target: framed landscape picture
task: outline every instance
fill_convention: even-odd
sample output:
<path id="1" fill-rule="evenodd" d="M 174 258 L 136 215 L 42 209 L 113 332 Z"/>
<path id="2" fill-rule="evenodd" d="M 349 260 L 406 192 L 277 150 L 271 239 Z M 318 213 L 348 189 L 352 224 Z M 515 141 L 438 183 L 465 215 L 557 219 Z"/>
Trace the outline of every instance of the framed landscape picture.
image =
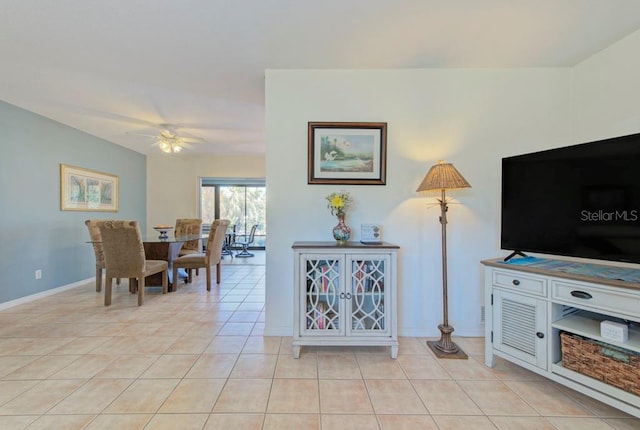
<path id="1" fill-rule="evenodd" d="M 386 185 L 386 145 L 387 123 L 371 122 L 308 122 L 308 184 L 380 185 Z"/>
<path id="2" fill-rule="evenodd" d="M 118 212 L 118 177 L 113 175 L 64 164 L 60 164 L 60 172 L 61 210 L 78 211 L 93 211 Z"/>

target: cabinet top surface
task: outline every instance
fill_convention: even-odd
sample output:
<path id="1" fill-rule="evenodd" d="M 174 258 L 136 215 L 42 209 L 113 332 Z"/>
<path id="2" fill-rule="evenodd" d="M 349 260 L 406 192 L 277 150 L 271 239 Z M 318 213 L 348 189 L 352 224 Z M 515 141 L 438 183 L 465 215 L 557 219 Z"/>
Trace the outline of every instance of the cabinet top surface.
<path id="1" fill-rule="evenodd" d="M 531 273 L 599 284 L 640 290 L 640 269 L 568 261 L 527 257 L 527 259 L 513 260 L 506 262 L 501 258 L 490 259 L 481 261 L 483 265 L 497 268 Z"/>
<path id="2" fill-rule="evenodd" d="M 387 242 L 383 242 L 380 244 L 365 244 L 355 241 L 349 241 L 344 244 L 339 244 L 335 241 L 295 241 L 292 246 L 293 249 L 308 248 L 313 248 L 318 249 L 318 248 L 335 250 L 346 249 L 370 250 L 391 249 L 399 249 L 399 245 L 392 244 Z"/>

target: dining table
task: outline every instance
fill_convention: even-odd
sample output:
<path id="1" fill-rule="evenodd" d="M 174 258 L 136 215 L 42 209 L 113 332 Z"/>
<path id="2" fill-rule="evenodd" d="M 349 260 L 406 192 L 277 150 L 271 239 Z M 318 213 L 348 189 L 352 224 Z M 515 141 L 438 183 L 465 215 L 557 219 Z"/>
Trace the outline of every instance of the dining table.
<path id="1" fill-rule="evenodd" d="M 178 256 L 182 247 L 183 243 L 193 240 L 207 240 L 208 234 L 182 235 L 160 235 L 154 233 L 143 236 L 142 239 L 146 260 L 164 260 L 168 262 L 169 291 L 175 291 L 173 279 L 173 262 Z M 162 286 L 162 274 L 158 273 L 145 278 L 145 286 Z M 179 279 L 186 279 L 188 275 L 184 269 L 180 269 L 178 272 Z M 93 243 L 93 241 L 89 241 L 86 243 Z"/>

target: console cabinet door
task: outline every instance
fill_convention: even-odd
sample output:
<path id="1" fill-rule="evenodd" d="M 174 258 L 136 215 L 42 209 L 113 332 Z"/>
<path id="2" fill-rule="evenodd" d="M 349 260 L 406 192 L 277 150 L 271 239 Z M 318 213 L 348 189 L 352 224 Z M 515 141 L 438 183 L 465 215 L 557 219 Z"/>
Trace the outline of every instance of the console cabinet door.
<path id="1" fill-rule="evenodd" d="M 384 254 L 376 255 L 348 255 L 347 260 L 347 279 L 346 300 L 351 322 L 347 329 L 347 333 L 365 336 L 390 336 L 389 320 L 386 316 L 386 309 L 390 309 L 390 295 L 388 289 L 392 287 L 389 281 L 390 263 L 390 257 Z"/>
<path id="2" fill-rule="evenodd" d="M 493 348 L 542 369 L 547 369 L 547 308 L 546 301 L 494 288 L 493 293 Z"/>
<path id="3" fill-rule="evenodd" d="M 300 333 L 309 336 L 339 336 L 344 335 L 344 311 L 345 307 L 344 292 L 344 256 L 336 255 L 326 255 L 303 254 L 301 258 L 301 267 L 305 269 L 300 272 L 302 279 L 301 285 L 303 286 L 301 306 Z"/>

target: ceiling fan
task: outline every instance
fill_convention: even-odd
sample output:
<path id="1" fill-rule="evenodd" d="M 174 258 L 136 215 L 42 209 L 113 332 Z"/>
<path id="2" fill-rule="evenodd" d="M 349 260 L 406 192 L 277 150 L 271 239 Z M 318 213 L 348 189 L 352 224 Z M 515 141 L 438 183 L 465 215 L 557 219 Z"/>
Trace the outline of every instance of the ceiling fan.
<path id="1" fill-rule="evenodd" d="M 154 145 L 158 146 L 160 150 L 166 153 L 179 153 L 190 143 L 204 142 L 204 139 L 198 137 L 178 135 L 176 131 L 177 127 L 167 124 L 160 124 L 157 126 L 161 131 L 157 134 L 147 134 L 135 132 L 131 132 L 129 133 L 141 136 L 150 137 L 155 139 Z"/>

